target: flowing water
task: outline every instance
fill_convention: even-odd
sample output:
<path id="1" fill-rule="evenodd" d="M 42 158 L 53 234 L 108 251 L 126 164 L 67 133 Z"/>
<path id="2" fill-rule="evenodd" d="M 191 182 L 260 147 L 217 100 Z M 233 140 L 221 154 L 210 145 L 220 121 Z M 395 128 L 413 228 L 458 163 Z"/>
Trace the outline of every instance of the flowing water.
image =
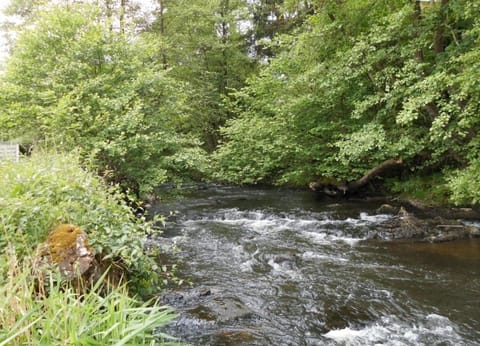
<path id="1" fill-rule="evenodd" d="M 174 289 L 164 296 L 164 301 L 177 309 L 181 315 L 167 328 L 167 332 L 192 345 L 480 345 L 480 240 L 466 240 L 436 244 L 401 242 L 394 243 L 368 239 L 381 223 L 393 216 L 375 212 L 382 202 L 350 201 L 336 203 L 316 201 L 310 192 L 209 186 L 199 190 L 194 188 L 188 196 L 169 204 L 158 204 L 152 208 L 153 212 L 164 214 L 175 213 L 167 224 L 163 236 L 152 241 L 176 243 L 181 250 L 173 257 L 181 263 L 178 275 L 191 283 Z"/>

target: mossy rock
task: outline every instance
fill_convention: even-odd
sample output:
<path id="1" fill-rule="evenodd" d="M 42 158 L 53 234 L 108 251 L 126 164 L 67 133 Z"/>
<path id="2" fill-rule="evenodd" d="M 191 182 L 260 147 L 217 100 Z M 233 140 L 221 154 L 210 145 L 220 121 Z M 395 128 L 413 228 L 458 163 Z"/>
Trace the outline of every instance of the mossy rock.
<path id="1" fill-rule="evenodd" d="M 89 245 L 87 235 L 79 226 L 64 223 L 57 226 L 50 232 L 45 242 L 41 244 L 37 247 L 37 252 L 34 263 L 34 270 L 39 281 L 44 281 L 48 268 L 58 269 L 61 275 L 62 280 L 70 282 L 77 291 L 83 292 L 90 287 L 100 279 L 102 280 L 102 287 L 107 290 L 111 287 L 117 287 L 126 280 L 127 272 L 126 268 L 121 260 L 115 260 L 96 253 L 93 247 Z"/>
<path id="2" fill-rule="evenodd" d="M 46 241 L 38 246 L 37 251 L 37 271 L 47 265 L 54 265 L 59 269 L 62 279 L 71 282 L 76 286 L 90 286 L 99 275 L 99 266 L 95 256 L 95 250 L 89 245 L 86 233 L 78 226 L 71 224 L 60 224 L 53 229 L 48 236 Z"/>

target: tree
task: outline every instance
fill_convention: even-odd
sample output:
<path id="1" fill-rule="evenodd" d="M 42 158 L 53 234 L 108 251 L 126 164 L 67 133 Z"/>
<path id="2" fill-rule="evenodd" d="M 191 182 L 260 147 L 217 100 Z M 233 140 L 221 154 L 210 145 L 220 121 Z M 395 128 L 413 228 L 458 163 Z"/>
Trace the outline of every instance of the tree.
<path id="1" fill-rule="evenodd" d="M 316 176 L 341 180 L 354 178 L 368 168 L 369 162 L 363 158 L 385 144 L 385 135 L 381 126 L 373 125 L 362 127 L 368 122 L 351 116 L 356 103 L 371 92 L 371 82 L 365 68 L 353 66 L 362 57 L 358 55 L 360 46 L 352 46 L 352 42 L 362 37 L 370 25 L 384 20 L 385 8 L 372 1 L 327 3 L 324 8 L 311 15 L 305 24 L 301 33 L 282 37 L 283 52 L 276 56 L 258 77 L 251 80 L 248 87 L 237 93 L 237 108 L 241 115 L 239 119 L 233 120 L 225 130 L 227 142 L 219 151 L 217 157 L 220 163 L 219 175 L 242 180 L 242 171 L 247 167 L 256 174 L 255 181 L 304 183 Z M 360 166 L 356 168 L 346 161 L 340 162 L 339 153 L 342 141 L 356 131 L 363 131 L 353 138 L 364 138 L 368 135 L 372 141 L 364 140 L 369 146 L 353 145 L 355 149 L 363 151 L 355 154 Z M 258 141 L 244 145 L 240 138 L 248 138 L 251 133 L 257 133 L 263 129 L 266 133 L 258 136 Z M 237 162 L 238 150 L 247 150 L 244 156 L 252 158 L 252 162 L 247 166 L 246 162 Z M 369 157 L 384 162 L 388 153 L 378 153 L 376 157 Z M 248 124 L 260 121 L 263 125 L 255 129 Z M 270 134 L 271 129 L 277 129 L 278 133 Z M 351 153 L 345 153 L 345 157 L 351 158 Z M 269 168 L 265 170 L 265 161 Z M 257 160 L 261 166 L 256 166 Z"/>
<path id="2" fill-rule="evenodd" d="M 478 40 L 478 21 L 474 20 L 480 11 L 476 4 L 464 1 L 455 2 L 439 1 L 419 13 L 413 1 L 402 0 L 385 2 L 364 0 L 356 1 L 315 2 L 315 12 L 310 15 L 299 32 L 280 39 L 284 49 L 267 65 L 258 77 L 250 80 L 248 86 L 238 92 L 235 105 L 240 117 L 228 123 L 224 131 L 226 142 L 217 152 L 218 176 L 231 181 L 256 182 L 290 182 L 304 184 L 313 178 L 340 183 L 358 180 L 373 168 L 391 159 L 401 158 L 410 171 L 417 174 L 466 166 L 470 160 L 477 160 L 478 126 L 478 100 L 477 85 L 473 80 Z M 255 139 L 244 143 L 245 138 Z"/>
<path id="3" fill-rule="evenodd" d="M 140 36 L 132 40 L 124 35 L 113 32 L 98 20 L 100 14 L 99 9 L 91 6 L 71 6 L 67 12 L 60 6 L 40 12 L 31 29 L 27 29 L 20 35 L 2 81 L 0 101 L 3 111 L 0 115 L 0 126 L 3 140 L 16 139 L 23 143 L 41 143 L 67 149 L 78 147 L 84 158 L 92 163 L 102 175 L 135 193 L 146 192 L 163 181 L 197 174 L 202 168 L 202 154 L 195 137 L 179 134 L 174 130 L 177 119 L 183 117 L 185 96 L 182 83 L 172 79 L 156 60 L 160 49 L 158 43 L 150 36 Z"/>
<path id="4" fill-rule="evenodd" d="M 214 150 L 218 143 L 218 128 L 231 116 L 223 105 L 231 89 L 243 87 L 246 77 L 253 71 L 254 63 L 247 55 L 246 43 L 239 24 L 243 20 L 245 5 L 243 0 L 202 0 L 193 2 L 184 0 L 161 0 L 159 6 L 156 22 L 152 30 L 162 38 L 164 45 L 160 59 L 171 71 L 172 75 L 189 85 L 189 94 L 190 116 L 178 124 L 186 132 L 193 132 L 201 137 L 205 147 L 210 151 Z"/>
<path id="5" fill-rule="evenodd" d="M 146 26 L 145 20 L 142 16 L 139 0 L 59 0 L 54 2 L 57 6 L 62 6 L 67 10 L 80 4 L 97 6 L 101 11 L 100 19 L 108 21 L 111 30 L 115 29 L 120 32 L 124 33 L 128 28 L 130 32 L 137 31 Z M 5 11 L 5 14 L 17 17 L 16 25 L 22 26 L 24 22 L 28 24 L 35 19 L 34 17 L 38 11 L 46 10 L 50 7 L 52 2 L 47 0 L 11 0 Z M 18 17 L 23 20 L 18 21 Z"/>
<path id="6" fill-rule="evenodd" d="M 280 35 L 292 33 L 294 29 L 302 25 L 308 16 L 314 13 L 314 8 L 312 3 L 308 1 L 263 0 L 249 2 L 249 11 L 251 14 L 251 27 L 248 33 L 250 49 L 251 54 L 257 59 L 261 61 L 275 56 L 275 48 L 278 48 L 273 41 Z"/>

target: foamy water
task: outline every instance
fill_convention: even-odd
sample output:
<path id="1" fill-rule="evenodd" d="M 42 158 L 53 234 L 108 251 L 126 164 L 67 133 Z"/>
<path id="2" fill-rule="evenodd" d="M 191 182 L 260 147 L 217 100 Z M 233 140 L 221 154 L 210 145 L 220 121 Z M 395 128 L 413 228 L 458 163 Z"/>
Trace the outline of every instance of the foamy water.
<path id="1" fill-rule="evenodd" d="M 182 299 L 176 307 L 182 316 L 169 332 L 194 345 L 423 345 L 480 345 L 480 318 L 478 293 L 480 289 L 480 264 L 466 257 L 443 258 L 440 254 L 370 240 L 379 226 L 393 216 L 374 212 L 380 205 L 350 204 L 324 205 L 308 201 L 303 193 L 217 188 L 203 191 L 200 199 L 184 200 L 172 207 L 179 211 L 178 218 L 165 228 L 171 239 L 178 240 L 181 251 L 177 255 L 182 269 L 179 274 L 192 283 L 187 289 L 198 287 L 213 294 L 190 302 Z M 235 318 L 224 317 L 225 306 Z M 249 313 L 235 314 L 236 308 Z M 202 315 L 209 318 L 203 324 Z"/>
<path id="2" fill-rule="evenodd" d="M 402 321 L 393 316 L 382 317 L 379 321 L 360 329 L 347 328 L 332 330 L 325 334 L 325 337 L 333 340 L 339 344 L 347 346 L 380 345 L 398 346 L 409 345 L 423 345 L 427 346 L 436 344 L 440 341 L 444 345 L 465 345 L 460 335 L 455 331 L 456 326 L 446 317 L 435 314 L 430 314 L 426 316 L 420 316 L 417 321 L 413 322 Z"/>

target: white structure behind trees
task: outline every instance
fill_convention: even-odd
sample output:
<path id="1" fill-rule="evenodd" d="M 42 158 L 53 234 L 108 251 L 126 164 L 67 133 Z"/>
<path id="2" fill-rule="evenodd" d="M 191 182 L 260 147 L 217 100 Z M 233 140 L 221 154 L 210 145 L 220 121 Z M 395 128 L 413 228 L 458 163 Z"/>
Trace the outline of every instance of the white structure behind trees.
<path id="1" fill-rule="evenodd" d="M 17 144 L 6 142 L 0 142 L 0 161 L 9 160 L 17 162 L 19 161 L 19 145 Z"/>

